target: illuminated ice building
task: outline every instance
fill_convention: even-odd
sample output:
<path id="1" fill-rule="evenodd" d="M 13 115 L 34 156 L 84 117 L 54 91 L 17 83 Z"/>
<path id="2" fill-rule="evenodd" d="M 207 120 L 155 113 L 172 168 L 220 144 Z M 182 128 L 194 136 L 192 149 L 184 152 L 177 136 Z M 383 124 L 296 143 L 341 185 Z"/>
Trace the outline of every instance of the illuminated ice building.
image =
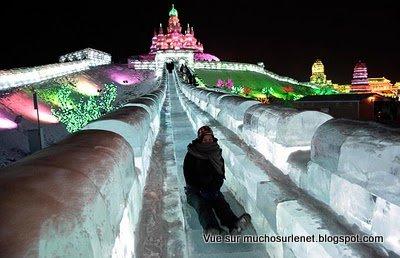
<path id="1" fill-rule="evenodd" d="M 371 91 L 368 79 L 368 75 L 367 68 L 366 64 L 360 61 L 355 65 L 355 66 L 353 74 L 353 78 L 351 82 L 351 92 L 358 93 L 370 93 Z"/>
<path id="2" fill-rule="evenodd" d="M 203 53 L 204 48 L 202 44 L 195 36 L 193 27 L 188 24 L 183 34 L 182 29 L 178 16 L 178 12 L 173 5 L 169 13 L 168 25 L 165 31 L 161 22 L 158 31 L 154 30 L 154 35 L 152 40 L 149 54 L 142 55 L 128 59 L 128 63 L 131 68 L 140 69 L 155 69 L 160 73 L 166 62 L 177 62 L 180 64 L 185 64 L 190 67 L 194 64 L 195 61 L 219 61 L 219 59 L 211 54 Z"/>
<path id="3" fill-rule="evenodd" d="M 152 44 L 150 48 L 150 53 L 153 54 L 160 50 L 190 50 L 194 52 L 203 53 L 203 45 L 195 38 L 194 33 L 194 28 L 189 26 L 187 23 L 187 28 L 183 34 L 179 19 L 177 10 L 173 6 L 169 13 L 169 17 L 167 30 L 165 34 L 161 22 L 158 33 L 154 30 L 154 35 L 152 39 Z"/>
<path id="4" fill-rule="evenodd" d="M 397 97 L 398 88 L 394 85 L 389 80 L 384 77 L 374 78 L 368 78 L 367 68 L 366 64 L 359 61 L 356 65 L 354 69 L 353 78 L 351 88 L 351 92 L 356 93 L 376 93 L 388 97 Z"/>
<path id="5" fill-rule="evenodd" d="M 321 60 L 317 59 L 312 66 L 312 74 L 310 78 L 310 82 L 317 84 L 322 85 L 328 84 L 328 82 L 326 76 L 324 72 L 324 66 Z"/>

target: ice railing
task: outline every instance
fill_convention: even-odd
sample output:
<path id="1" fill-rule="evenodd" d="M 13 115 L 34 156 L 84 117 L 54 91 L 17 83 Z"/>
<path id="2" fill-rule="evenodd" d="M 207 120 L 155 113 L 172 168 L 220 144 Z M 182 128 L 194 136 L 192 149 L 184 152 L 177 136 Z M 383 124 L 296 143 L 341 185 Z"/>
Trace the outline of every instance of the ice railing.
<path id="1" fill-rule="evenodd" d="M 160 125 L 159 116 L 166 92 L 166 84 L 162 81 L 161 88 L 133 100 L 121 108 L 89 124 L 81 131 L 56 144 L 25 158 L 10 166 L 0 170 L 0 208 L 1 218 L 0 227 L 4 233 L 0 238 L 0 257 L 10 257 L 36 256 L 41 257 L 125 257 L 134 257 L 135 231 L 142 204 L 142 195 L 149 165 L 151 153 Z"/>
<path id="2" fill-rule="evenodd" d="M 156 62 L 154 61 L 145 61 L 133 60 L 129 60 L 128 63 L 128 67 L 133 69 L 140 70 L 156 70 Z"/>
<path id="3" fill-rule="evenodd" d="M 61 62 L 78 61 L 86 59 L 91 61 L 91 66 L 101 65 L 106 64 L 110 64 L 111 62 L 111 55 L 102 51 L 90 48 L 86 48 L 86 49 L 81 50 L 70 53 L 60 56 L 59 61 Z"/>
<path id="4" fill-rule="evenodd" d="M 204 61 L 200 62 L 194 62 L 194 69 L 200 69 L 223 70 L 246 71 L 255 72 L 269 76 L 269 77 L 281 82 L 310 87 L 317 88 L 317 86 L 311 83 L 305 82 L 300 82 L 292 78 L 278 75 L 266 69 L 262 66 L 254 64 L 243 63 L 231 62 L 209 62 Z"/>
<path id="5" fill-rule="evenodd" d="M 111 63 L 111 55 L 92 49 L 85 49 L 85 50 L 76 52 L 60 57 L 60 62 L 64 62 L 64 63 L 51 64 L 27 68 L 21 68 L 6 70 L 0 70 L 0 90 L 6 90 L 31 84 L 40 82 L 54 78 L 90 69 L 92 67 Z M 70 62 L 65 62 L 66 61 L 72 61 Z"/>
<path id="6" fill-rule="evenodd" d="M 258 102 L 227 94 L 207 91 L 180 83 L 181 89 L 185 96 L 201 109 L 209 114 L 220 123 L 235 133 L 248 144 L 257 150 L 268 160 L 283 173 L 289 176 L 296 185 L 320 201 L 328 205 L 339 218 L 344 218 L 346 224 L 353 225 L 354 233 L 362 232 L 375 236 L 383 236 L 385 240 L 384 247 L 400 255 L 400 227 L 398 223 L 400 216 L 399 186 L 400 170 L 400 130 L 388 128 L 378 124 L 339 119 L 333 119 L 327 114 L 315 111 L 300 111 L 293 109 L 263 105 Z"/>

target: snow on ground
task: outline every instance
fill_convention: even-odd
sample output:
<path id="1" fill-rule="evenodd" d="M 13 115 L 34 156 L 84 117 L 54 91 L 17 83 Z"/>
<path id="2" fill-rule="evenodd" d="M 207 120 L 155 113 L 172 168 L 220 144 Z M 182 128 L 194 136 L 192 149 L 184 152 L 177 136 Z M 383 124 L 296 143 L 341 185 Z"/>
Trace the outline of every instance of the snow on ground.
<path id="1" fill-rule="evenodd" d="M 116 105 L 121 105 L 131 100 L 147 93 L 153 90 L 156 84 L 157 79 L 152 71 L 139 71 L 128 69 L 126 65 L 110 65 L 100 67 L 84 72 L 80 75 L 93 82 L 100 87 L 106 83 L 114 83 L 117 87 L 117 94 Z M 30 154 L 28 131 L 37 129 L 37 124 L 33 117 L 36 117 L 36 111 L 30 112 L 26 119 L 23 117 L 18 117 L 6 104 L 10 102 L 9 97 L 10 95 L 14 96 L 12 92 L 11 94 L 3 94 L 0 98 L 4 103 L 0 105 L 0 118 L 5 117 L 9 121 L 17 124 L 17 128 L 7 130 L 0 128 L 0 167 L 5 167 L 22 158 Z M 47 147 L 67 137 L 69 134 L 64 125 L 58 123 L 53 124 L 41 124 L 43 137 L 43 147 Z M 27 105 L 20 105 L 14 108 L 23 108 Z"/>

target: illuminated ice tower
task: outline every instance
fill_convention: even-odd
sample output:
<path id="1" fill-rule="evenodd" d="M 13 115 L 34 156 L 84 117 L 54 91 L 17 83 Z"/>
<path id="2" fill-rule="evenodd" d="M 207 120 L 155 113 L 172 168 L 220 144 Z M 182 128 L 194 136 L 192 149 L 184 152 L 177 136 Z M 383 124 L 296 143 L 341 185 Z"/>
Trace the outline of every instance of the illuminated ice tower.
<path id="1" fill-rule="evenodd" d="M 353 76 L 351 88 L 351 92 L 358 93 L 367 93 L 371 92 L 370 85 L 369 87 L 368 74 L 366 64 L 359 61 L 355 66 Z"/>
<path id="2" fill-rule="evenodd" d="M 207 61 L 208 62 L 217 61 L 215 62 L 221 61 L 215 56 L 204 52 L 203 45 L 194 37 L 194 28 L 188 24 L 183 34 L 179 18 L 178 17 L 178 13 L 173 4 L 169 14 L 168 25 L 165 31 L 161 22 L 158 30 L 154 30 L 154 35 L 152 39 L 150 50 L 148 54 L 141 55 L 128 58 L 128 67 L 136 69 L 148 69 L 155 70 L 157 75 L 161 77 L 166 62 L 167 63 L 171 63 L 171 62 L 180 66 L 184 64 L 189 67 L 193 68 L 195 62 Z"/>
<path id="3" fill-rule="evenodd" d="M 178 16 L 178 12 L 172 4 L 172 8 L 169 13 L 169 17 L 167 31 L 165 35 L 161 23 L 158 34 L 155 32 L 150 49 L 151 54 L 156 52 L 160 50 L 190 50 L 194 52 L 203 53 L 203 46 L 194 36 L 194 29 L 188 25 L 184 35 L 182 32 L 182 28 Z"/>
<path id="4" fill-rule="evenodd" d="M 168 30 L 167 28 L 168 33 L 174 33 L 181 34 L 181 32 L 182 28 L 181 28 L 178 16 L 178 12 L 177 11 L 174 7 L 174 5 L 172 5 L 172 8 L 169 13 L 169 18 L 170 16 L 168 23 Z"/>
<path id="5" fill-rule="evenodd" d="M 312 74 L 310 78 L 310 82 L 317 84 L 323 85 L 327 84 L 326 76 L 324 73 L 324 66 L 321 60 L 317 59 L 312 66 Z"/>

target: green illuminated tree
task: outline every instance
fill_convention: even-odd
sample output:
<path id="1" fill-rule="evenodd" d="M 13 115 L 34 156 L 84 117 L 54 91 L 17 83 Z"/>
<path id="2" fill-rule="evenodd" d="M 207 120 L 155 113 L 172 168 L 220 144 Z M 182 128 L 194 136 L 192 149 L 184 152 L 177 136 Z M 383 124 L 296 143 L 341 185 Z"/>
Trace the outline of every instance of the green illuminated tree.
<path id="1" fill-rule="evenodd" d="M 100 95 L 98 101 L 98 102 L 100 109 L 101 114 L 105 114 L 115 109 L 114 105 L 112 104 L 115 102 L 117 95 L 117 89 L 115 85 L 111 84 L 105 84 L 104 90 L 103 91 Z"/>
<path id="2" fill-rule="evenodd" d="M 267 86 L 263 88 L 262 88 L 261 92 L 266 95 L 268 96 L 272 95 L 273 90 L 272 87 Z"/>
<path id="3" fill-rule="evenodd" d="M 313 93 L 316 95 L 328 95 L 337 94 L 337 91 L 332 88 L 328 86 L 324 86 L 326 87 L 322 87 L 315 89 Z"/>
<path id="4" fill-rule="evenodd" d="M 232 93 L 237 94 L 238 94 L 238 95 L 243 93 L 243 86 L 233 86 L 231 90 Z"/>
<path id="5" fill-rule="evenodd" d="M 68 87 L 62 87 L 58 93 L 58 99 L 60 103 L 59 107 L 52 110 L 53 114 L 64 124 L 69 132 L 75 132 L 81 129 L 90 122 L 115 109 L 114 103 L 116 98 L 117 91 L 116 86 L 112 84 L 109 84 L 104 86 L 104 91 L 98 96 L 92 96 L 88 97 L 82 95 L 78 98 L 72 98 L 74 92 Z"/>

